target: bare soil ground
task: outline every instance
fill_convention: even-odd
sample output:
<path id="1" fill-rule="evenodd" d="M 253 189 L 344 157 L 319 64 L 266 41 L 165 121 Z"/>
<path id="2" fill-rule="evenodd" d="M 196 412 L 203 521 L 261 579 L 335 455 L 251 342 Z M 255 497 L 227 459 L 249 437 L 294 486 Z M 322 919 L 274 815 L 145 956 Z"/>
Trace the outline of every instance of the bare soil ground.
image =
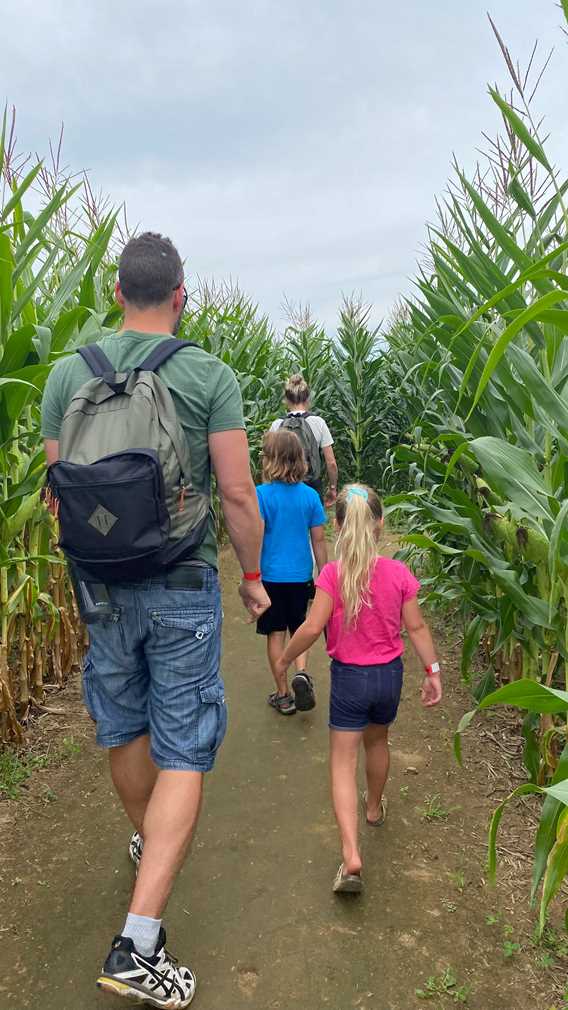
<path id="1" fill-rule="evenodd" d="M 384 829 L 364 829 L 364 895 L 335 897 L 330 886 L 339 861 L 338 839 L 328 796 L 327 741 L 328 663 L 321 644 L 314 649 L 311 666 L 319 690 L 316 711 L 284 719 L 265 704 L 270 685 L 261 638 L 245 625 L 236 592 L 237 568 L 230 552 L 223 557 L 225 615 L 224 668 L 231 724 L 214 773 L 207 778 L 204 810 L 189 860 L 177 884 L 166 918 L 169 946 L 198 973 L 198 1010 L 269 1010 L 295 1006 L 312 1010 L 415 1010 L 459 1005 L 474 1010 L 560 1010 L 567 962 L 551 955 L 554 966 L 542 967 L 543 952 L 532 943 L 533 922 L 527 905 L 531 847 L 537 810 L 534 800 L 521 803 L 504 819 L 498 888 L 488 888 L 484 872 L 486 825 L 494 806 L 522 773 L 518 745 L 507 716 L 491 714 L 464 739 L 464 770 L 458 768 L 452 753 L 452 733 L 471 700 L 458 681 L 459 648 L 442 627 L 438 636 L 446 677 L 446 698 L 437 711 L 421 709 L 418 664 L 408 651 L 403 702 L 392 735 L 392 775 L 388 786 L 389 814 Z M 61 754 L 60 740 L 68 740 L 62 757 L 35 771 L 19 800 L 0 803 L 0 1007 L 4 1010 L 93 1010 L 123 1006 L 122 1001 L 98 992 L 93 984 L 112 937 L 121 928 L 133 877 L 126 851 L 130 830 L 111 789 L 104 755 L 95 748 L 92 728 L 81 704 L 76 680 L 48 703 L 59 712 L 44 715 L 33 729 L 33 750 Z M 439 981 L 450 968 L 457 981 L 425 1002 L 415 993 L 434 975 Z"/>

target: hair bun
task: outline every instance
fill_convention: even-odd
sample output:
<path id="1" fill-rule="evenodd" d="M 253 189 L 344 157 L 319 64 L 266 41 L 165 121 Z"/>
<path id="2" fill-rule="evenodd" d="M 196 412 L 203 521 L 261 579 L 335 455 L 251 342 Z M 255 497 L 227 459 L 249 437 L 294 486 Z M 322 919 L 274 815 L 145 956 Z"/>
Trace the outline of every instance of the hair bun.
<path id="1" fill-rule="evenodd" d="M 295 404 L 305 403 L 310 398 L 310 389 L 306 381 L 300 373 L 295 373 L 288 378 L 285 385 L 284 392 L 286 397 L 290 403 Z"/>

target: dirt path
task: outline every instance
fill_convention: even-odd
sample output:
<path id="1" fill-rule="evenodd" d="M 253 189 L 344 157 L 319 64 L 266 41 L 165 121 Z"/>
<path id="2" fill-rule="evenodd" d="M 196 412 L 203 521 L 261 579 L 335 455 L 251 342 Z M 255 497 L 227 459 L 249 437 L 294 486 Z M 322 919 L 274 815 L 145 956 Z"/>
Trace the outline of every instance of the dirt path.
<path id="1" fill-rule="evenodd" d="M 365 894 L 338 899 L 329 888 L 338 863 L 338 842 L 327 793 L 327 662 L 321 645 L 314 650 L 312 668 L 319 688 L 316 712 L 284 719 L 268 708 L 265 698 L 269 688 L 261 640 L 245 626 L 234 588 L 238 574 L 230 556 L 224 562 L 225 606 L 224 666 L 231 726 L 214 774 L 208 778 L 204 811 L 191 856 L 174 893 L 166 921 L 171 947 L 195 968 L 200 984 L 194 1005 L 201 1010 L 264 1010 L 294 1007 L 308 1010 L 413 1010 L 454 1006 L 449 994 L 424 1002 L 414 993 L 431 976 L 453 967 L 459 984 L 472 986 L 465 1006 L 474 1010 L 549 1010 L 553 1004 L 550 977 L 534 968 L 534 956 L 504 959 L 502 926 L 485 922 L 489 912 L 513 926 L 515 941 L 526 927 L 524 895 L 488 891 L 482 880 L 486 820 L 496 801 L 488 796 L 487 770 L 480 764 L 462 773 L 451 756 L 451 734 L 466 704 L 458 688 L 438 711 L 426 712 L 419 706 L 417 664 L 408 654 L 404 699 L 392 738 L 392 776 L 389 787 L 389 819 L 384 829 L 364 833 Z M 58 770 L 37 773 L 54 802 L 40 803 L 37 790 L 10 824 L 16 804 L 4 804 L 4 839 L 0 869 L 0 1007 L 4 1010 L 94 1010 L 124 1006 L 123 1001 L 98 993 L 93 983 L 111 937 L 121 926 L 133 875 L 125 852 L 130 831 L 110 789 L 105 759 L 93 746 L 91 727 L 67 690 L 69 711 L 60 728 L 81 742 L 81 752 Z M 451 812 L 446 820 L 425 821 L 421 812 L 430 795 Z"/>

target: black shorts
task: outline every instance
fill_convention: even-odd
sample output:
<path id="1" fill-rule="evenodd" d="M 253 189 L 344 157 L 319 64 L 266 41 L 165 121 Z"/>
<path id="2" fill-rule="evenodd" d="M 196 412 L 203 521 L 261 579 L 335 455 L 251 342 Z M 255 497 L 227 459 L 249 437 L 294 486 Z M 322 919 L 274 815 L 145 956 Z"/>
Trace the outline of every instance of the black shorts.
<path id="1" fill-rule="evenodd" d="M 271 602 L 271 607 L 257 620 L 257 634 L 266 635 L 278 631 L 289 631 L 292 635 L 305 620 L 309 601 L 313 599 L 315 591 L 314 583 L 312 579 L 304 583 L 279 583 L 262 581 Z"/>
<path id="2" fill-rule="evenodd" d="M 316 491 L 320 498 L 322 505 L 324 500 L 323 489 L 323 483 L 321 477 L 313 480 L 307 480 L 303 482 Z"/>

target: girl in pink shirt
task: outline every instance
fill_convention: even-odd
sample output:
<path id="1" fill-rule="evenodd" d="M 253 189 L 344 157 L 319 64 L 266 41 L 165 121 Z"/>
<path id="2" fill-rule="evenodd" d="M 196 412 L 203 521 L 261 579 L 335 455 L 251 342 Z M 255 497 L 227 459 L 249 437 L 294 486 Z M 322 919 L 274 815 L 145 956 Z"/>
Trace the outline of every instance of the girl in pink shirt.
<path id="1" fill-rule="evenodd" d="M 293 636 L 278 663 L 283 676 L 296 657 L 309 649 L 327 626 L 327 651 L 331 657 L 330 732 L 330 756 L 332 799 L 341 838 L 343 858 L 332 887 L 335 892 L 359 892 L 362 888 L 361 872 L 362 866 L 358 837 L 357 757 L 361 742 L 364 746 L 367 789 L 361 796 L 367 825 L 375 828 L 385 823 L 386 803 L 383 793 L 389 770 L 388 729 L 396 716 L 401 693 L 403 666 L 401 630 L 404 626 L 426 671 L 421 693 L 423 705 L 434 706 L 442 699 L 440 670 L 430 632 L 424 621 L 417 599 L 420 584 L 404 563 L 377 555 L 377 543 L 383 523 L 381 499 L 367 486 L 352 484 L 343 489 L 336 502 L 337 560 L 324 566 L 316 582 L 316 596 L 308 617 Z"/>

